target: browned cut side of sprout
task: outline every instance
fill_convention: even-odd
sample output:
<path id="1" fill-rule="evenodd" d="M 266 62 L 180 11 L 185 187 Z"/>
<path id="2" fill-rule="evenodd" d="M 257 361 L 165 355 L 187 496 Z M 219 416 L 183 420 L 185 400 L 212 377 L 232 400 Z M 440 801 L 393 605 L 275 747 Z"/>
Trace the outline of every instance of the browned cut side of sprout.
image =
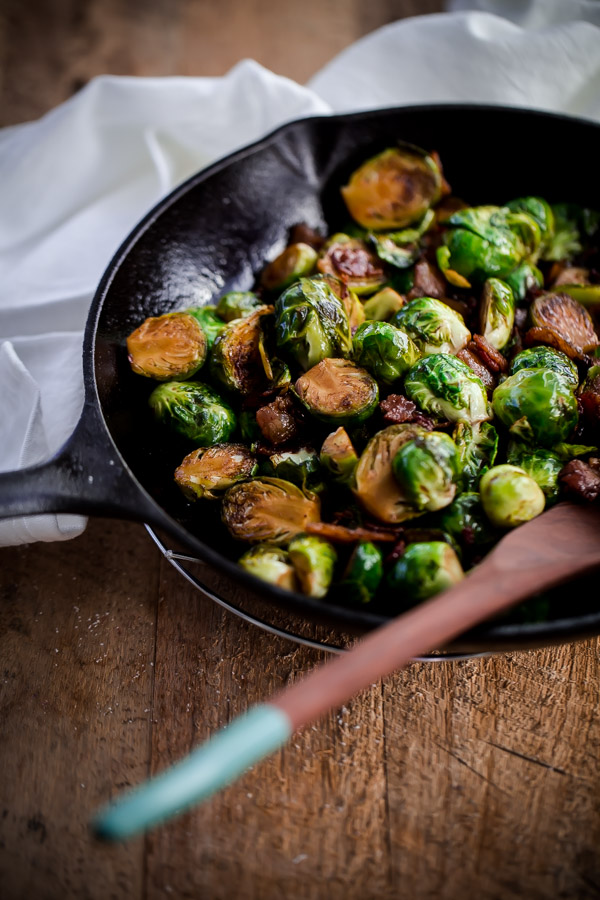
<path id="1" fill-rule="evenodd" d="M 208 448 L 198 448 L 186 456 L 175 472 L 175 481 L 188 499 L 194 500 L 199 498 L 214 499 L 238 481 L 247 478 L 256 473 L 257 465 L 255 458 L 248 448 L 242 444 L 221 444 Z"/>
<path id="2" fill-rule="evenodd" d="M 594 328 L 593 322 L 589 313 L 583 306 L 566 294 L 560 293 L 547 293 L 535 299 L 531 307 L 530 314 L 532 326 L 526 336 L 526 343 L 531 344 L 537 342 L 550 344 L 574 359 L 593 350 L 600 342 Z"/>
<path id="3" fill-rule="evenodd" d="M 205 362 L 207 351 L 207 341 L 201 327 L 193 316 L 183 313 L 174 313 L 148 318 L 127 337 L 128 358 L 134 372 L 161 381 L 185 379 L 192 376 Z"/>
<path id="4" fill-rule="evenodd" d="M 295 485 L 281 479 L 262 477 L 234 485 L 225 495 L 222 506 L 222 518 L 231 535 L 237 539 L 253 543 L 263 541 L 267 541 L 280 545 L 285 545 L 296 535 L 306 531 L 309 524 L 320 520 L 320 504 L 316 495 L 308 495 Z"/>
<path id="5" fill-rule="evenodd" d="M 232 321 L 223 330 L 214 343 L 210 363 L 211 374 L 228 390 L 248 394 L 267 386 L 268 378 L 263 362 L 262 331 L 262 318 L 273 312 L 273 306 L 263 306 L 245 318 Z"/>

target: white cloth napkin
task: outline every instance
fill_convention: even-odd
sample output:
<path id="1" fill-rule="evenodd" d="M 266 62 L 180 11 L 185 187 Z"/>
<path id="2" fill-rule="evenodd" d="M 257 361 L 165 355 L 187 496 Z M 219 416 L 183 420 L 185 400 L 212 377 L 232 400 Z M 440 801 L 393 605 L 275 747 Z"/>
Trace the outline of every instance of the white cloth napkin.
<path id="1" fill-rule="evenodd" d="M 372 33 L 340 54 L 304 88 L 249 61 L 243 61 L 222 78 L 137 79 L 107 76 L 95 79 L 77 95 L 36 122 L 0 130 L 0 272 L 0 472 L 39 462 L 55 453 L 71 432 L 82 407 L 81 338 L 89 304 L 98 280 L 116 248 L 142 215 L 166 193 L 196 170 L 288 120 L 315 114 L 424 102 L 451 101 L 490 102 L 562 111 L 600 121 L 600 4 L 593 0 L 478 1 L 454 0 L 454 12 L 403 20 Z M 0 523 L 0 545 L 67 539 L 81 533 L 86 524 L 82 516 L 34 516 Z M 512 21 L 492 13 L 500 5 Z M 476 5 L 492 11 L 467 11 Z"/>

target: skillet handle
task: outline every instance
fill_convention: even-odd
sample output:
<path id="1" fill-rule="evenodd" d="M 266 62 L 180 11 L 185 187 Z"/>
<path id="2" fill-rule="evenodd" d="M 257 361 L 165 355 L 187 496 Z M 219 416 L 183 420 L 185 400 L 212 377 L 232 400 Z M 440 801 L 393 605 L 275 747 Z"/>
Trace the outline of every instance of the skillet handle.
<path id="1" fill-rule="evenodd" d="M 71 513 L 157 522 L 157 509 L 155 503 L 132 476 L 114 446 L 103 421 L 93 404 L 86 402 L 80 419 L 72 435 L 54 457 L 43 463 L 16 471 L 0 473 L 0 519 L 51 513 Z"/>

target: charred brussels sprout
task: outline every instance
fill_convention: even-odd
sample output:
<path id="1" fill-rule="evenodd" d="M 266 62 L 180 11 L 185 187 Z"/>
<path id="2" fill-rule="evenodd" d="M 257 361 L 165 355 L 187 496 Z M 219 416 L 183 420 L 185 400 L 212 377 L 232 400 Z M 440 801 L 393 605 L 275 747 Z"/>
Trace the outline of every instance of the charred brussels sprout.
<path id="1" fill-rule="evenodd" d="M 510 431 L 513 437 L 545 447 L 551 447 L 555 444 L 566 439 L 579 420 L 577 402 L 572 388 L 561 375 L 551 369 L 535 369 L 524 368 L 511 375 L 495 389 L 492 399 L 493 412 Z"/>
<path id="2" fill-rule="evenodd" d="M 227 324 L 213 345 L 209 368 L 212 377 L 229 391 L 244 394 L 248 394 L 258 389 L 268 381 L 268 375 L 265 370 L 262 325 L 262 318 L 272 312 L 272 307 L 262 306 L 245 318 L 235 320 Z"/>
<path id="3" fill-rule="evenodd" d="M 588 311 L 568 294 L 550 292 L 537 297 L 530 307 L 530 318 L 533 326 L 527 336 L 545 343 L 549 343 L 561 350 L 571 357 L 578 357 L 595 349 L 600 342 L 594 328 L 593 321 Z"/>
<path id="4" fill-rule="evenodd" d="M 441 196 L 443 182 L 440 167 L 433 158 L 418 148 L 405 146 L 387 149 L 363 163 L 351 176 L 348 185 L 340 189 L 351 217 L 365 228 L 374 230 L 399 229 L 420 220 L 431 206 L 435 205 Z"/>
<path id="5" fill-rule="evenodd" d="M 530 290 L 544 287 L 544 278 L 538 267 L 530 263 L 523 263 L 506 276 L 503 281 L 512 289 L 515 301 L 523 301 Z"/>
<path id="6" fill-rule="evenodd" d="M 266 543 L 256 545 L 245 552 L 239 560 L 239 564 L 247 571 L 256 577 L 278 587 L 292 591 L 297 590 L 298 585 L 295 571 L 288 553 L 276 545 Z"/>
<path id="7" fill-rule="evenodd" d="M 389 320 L 394 314 L 400 310 L 405 303 L 404 298 L 395 290 L 390 287 L 386 287 L 365 301 L 363 307 L 366 320 L 385 321 Z"/>
<path id="8" fill-rule="evenodd" d="M 236 428 L 236 417 L 230 406 L 224 402 L 216 392 L 202 383 L 190 381 L 191 382 L 171 382 L 159 385 L 149 397 L 149 404 L 157 420 L 177 433 L 198 445 L 205 447 L 228 441 Z"/>
<path id="9" fill-rule="evenodd" d="M 267 291 L 281 291 L 290 285 L 301 277 L 309 275 L 313 272 L 317 261 L 317 253 L 310 245 L 300 242 L 289 246 L 274 260 L 264 269 L 261 278 L 261 284 Z"/>
<path id="10" fill-rule="evenodd" d="M 343 426 L 328 436 L 323 443 L 320 453 L 320 462 L 331 474 L 336 482 L 343 484 L 350 484 L 353 480 L 358 458 L 351 440 Z"/>
<path id="11" fill-rule="evenodd" d="M 194 317 L 202 329 L 207 339 L 208 346 L 209 350 L 213 345 L 216 338 L 224 328 L 224 323 L 216 313 L 216 307 L 212 306 L 205 306 L 201 307 L 193 307 L 184 311 Z"/>
<path id="12" fill-rule="evenodd" d="M 327 593 L 332 581 L 335 564 L 337 560 L 337 554 L 333 546 L 328 542 L 314 535 L 299 535 L 290 541 L 288 550 L 302 593 L 315 598 L 323 598 Z"/>
<path id="13" fill-rule="evenodd" d="M 323 488 L 321 463 L 317 452 L 309 447 L 304 447 L 294 451 L 281 451 L 273 453 L 262 465 L 262 470 L 266 475 L 289 481 L 301 487 L 305 490 L 318 491 Z"/>
<path id="14" fill-rule="evenodd" d="M 348 562 L 339 586 L 341 595 L 345 603 L 356 604 L 362 604 L 370 602 L 375 595 L 383 577 L 383 559 L 381 551 L 376 545 L 370 542 L 362 542 L 356 546 Z"/>
<path id="15" fill-rule="evenodd" d="M 461 474 L 460 478 L 462 490 L 471 491 L 477 488 L 480 478 L 489 468 L 493 466 L 496 458 L 499 438 L 495 427 L 487 421 L 473 425 L 461 422 L 454 428 L 453 437 L 459 456 Z"/>
<path id="16" fill-rule="evenodd" d="M 381 264 L 375 255 L 362 240 L 343 234 L 335 234 L 327 242 L 321 252 L 317 265 L 319 272 L 334 276 L 345 284 L 357 294 L 369 294 L 375 292 L 386 280 Z"/>
<path id="17" fill-rule="evenodd" d="M 236 484 L 227 491 L 223 500 L 221 514 L 224 523 L 234 538 L 254 543 L 266 541 L 279 545 L 288 543 L 295 536 L 305 531 L 308 523 L 320 521 L 320 503 L 314 495 L 308 495 L 292 483 L 281 479 L 262 477 Z"/>
<path id="18" fill-rule="evenodd" d="M 194 317 L 184 312 L 147 318 L 127 339 L 128 358 L 134 373 L 162 381 L 184 380 L 195 374 L 203 365 L 207 355 L 208 343 L 204 332 Z"/>
<path id="19" fill-rule="evenodd" d="M 392 320 L 392 324 L 404 331 L 411 337 L 423 355 L 442 353 L 447 354 L 455 354 L 465 347 L 471 336 L 461 315 L 439 300 L 429 297 L 421 297 L 413 300 L 402 307 Z"/>
<path id="20" fill-rule="evenodd" d="M 493 543 L 496 537 L 484 512 L 478 492 L 465 492 L 456 497 L 452 503 L 438 514 L 436 521 L 441 529 L 452 537 L 463 551 L 469 554 L 479 551 Z"/>
<path id="21" fill-rule="evenodd" d="M 392 465 L 394 475 L 409 503 L 421 512 L 439 510 L 452 502 L 456 492 L 456 486 L 460 472 L 458 452 L 453 440 L 446 434 L 433 431 L 419 436 L 403 444 L 394 457 Z"/>
<path id="22" fill-rule="evenodd" d="M 480 314 L 480 332 L 486 339 L 491 346 L 498 350 L 502 350 L 509 341 L 513 328 L 515 316 L 515 301 L 512 289 L 504 282 L 495 278 L 490 278 L 485 282 L 481 299 Z"/>
<path id="23" fill-rule="evenodd" d="M 208 448 L 199 448 L 187 455 L 175 472 L 175 481 L 188 499 L 195 500 L 201 498 L 214 499 L 238 481 L 243 480 L 257 473 L 258 466 L 252 453 L 242 444 L 228 444 L 224 443 Z"/>
<path id="24" fill-rule="evenodd" d="M 487 517 L 494 526 L 500 528 L 514 528 L 534 518 L 545 509 L 545 495 L 534 479 L 521 468 L 507 464 L 492 467 L 482 478 L 480 484 L 481 501 Z"/>
<path id="25" fill-rule="evenodd" d="M 338 356 L 347 357 L 351 354 L 352 341 L 347 313 L 342 303 L 325 278 L 302 278 L 286 290 L 278 299 L 275 306 L 277 344 L 280 349 L 290 354 L 304 370 L 311 368 L 326 357 Z"/>
<path id="26" fill-rule="evenodd" d="M 510 441 L 506 455 L 508 463 L 522 469 L 535 481 L 542 490 L 549 505 L 558 500 L 560 490 L 558 480 L 558 475 L 566 462 L 554 451 L 538 447 L 532 447 L 520 442 Z"/>
<path id="27" fill-rule="evenodd" d="M 404 492 L 394 477 L 392 463 L 401 446 L 414 438 L 426 433 L 425 429 L 415 425 L 401 424 L 390 426 L 377 433 L 368 443 L 360 458 L 355 474 L 353 492 L 363 507 L 379 520 L 392 524 L 397 524 L 421 514 L 408 500 Z"/>
<path id="28" fill-rule="evenodd" d="M 369 371 L 377 380 L 386 384 L 391 384 L 403 376 L 418 360 L 420 356 L 419 350 L 410 338 L 398 328 L 386 322 L 366 322 L 358 328 L 354 335 L 353 342 L 353 357 L 355 362 Z"/>
<path id="29" fill-rule="evenodd" d="M 395 564 L 388 576 L 388 583 L 391 589 L 399 594 L 399 599 L 413 603 L 425 600 L 459 583 L 464 578 L 464 572 L 455 551 L 449 544 L 441 541 L 432 541 L 412 544 L 408 546 L 404 554 Z"/>
<path id="30" fill-rule="evenodd" d="M 366 370 L 356 366 L 348 360 L 336 358 L 325 358 L 298 379 L 295 385 L 295 392 L 306 409 L 316 418 L 328 424 L 345 423 L 359 423 L 367 419 L 376 410 L 379 396 L 377 383 Z"/>
<path id="31" fill-rule="evenodd" d="M 563 377 L 566 383 L 574 389 L 578 386 L 579 378 L 577 367 L 564 353 L 553 348 L 545 346 L 539 346 L 524 350 L 516 355 L 512 361 L 509 369 L 511 376 L 522 369 L 539 368 L 552 370 Z"/>
<path id="32" fill-rule="evenodd" d="M 247 317 L 261 307 L 263 303 L 254 292 L 246 291 L 232 291 L 222 296 L 217 304 L 216 311 L 217 314 L 226 324 L 236 319 Z"/>
<path id="33" fill-rule="evenodd" d="M 485 389 L 481 381 L 465 363 L 455 357 L 444 354 L 436 354 L 425 357 L 412 367 L 405 379 L 405 392 L 424 412 L 428 412 L 454 422 L 465 422 L 473 424 L 491 419 L 491 413 Z"/>

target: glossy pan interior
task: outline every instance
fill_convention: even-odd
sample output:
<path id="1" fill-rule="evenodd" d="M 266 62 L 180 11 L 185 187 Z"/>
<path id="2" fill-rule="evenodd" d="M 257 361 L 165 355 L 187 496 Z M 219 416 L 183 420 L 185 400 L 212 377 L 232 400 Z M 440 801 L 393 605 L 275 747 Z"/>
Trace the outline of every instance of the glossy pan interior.
<path id="1" fill-rule="evenodd" d="M 35 479 L 20 482 L 38 497 L 45 481 L 45 504 L 22 504 L 21 512 L 65 509 L 142 519 L 167 531 L 195 555 L 221 570 L 235 584 L 243 583 L 277 605 L 349 632 L 361 632 L 385 620 L 386 611 L 335 607 L 258 582 L 233 562 L 243 549 L 228 538 L 213 504 L 186 505 L 173 485 L 172 474 L 187 448 L 153 425 L 145 402 L 154 384 L 131 373 L 125 351 L 125 338 L 144 318 L 191 305 L 209 303 L 228 290 L 251 288 L 265 261 L 284 248 L 290 227 L 299 221 L 329 232 L 347 219 L 337 189 L 360 161 L 400 139 L 439 152 L 452 190 L 472 204 L 502 202 L 523 194 L 540 194 L 552 202 L 567 200 L 600 208 L 600 186 L 595 174 L 600 151 L 600 128 L 592 123 L 543 113 L 494 107 L 444 105 L 395 109 L 335 117 L 307 119 L 284 126 L 270 136 L 197 174 L 160 203 L 127 238 L 106 271 L 94 300 L 87 326 L 84 359 L 87 407 L 75 436 L 51 467 L 41 467 Z M 454 643 L 452 649 L 466 651 L 528 647 L 600 632 L 600 598 L 594 577 L 562 589 L 554 620 L 537 624 L 489 623 Z M 19 511 L 18 503 L 1 503 L 7 481 L 0 475 L 0 514 Z"/>

